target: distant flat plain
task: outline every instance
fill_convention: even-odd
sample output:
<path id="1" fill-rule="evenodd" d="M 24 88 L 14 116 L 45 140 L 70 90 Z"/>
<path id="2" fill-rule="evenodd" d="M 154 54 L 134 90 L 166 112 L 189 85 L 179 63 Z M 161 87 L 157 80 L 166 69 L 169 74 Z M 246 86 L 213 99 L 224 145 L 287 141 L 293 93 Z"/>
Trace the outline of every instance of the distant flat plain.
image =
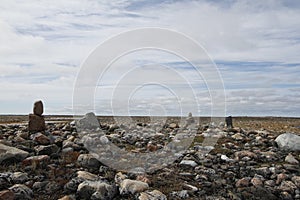
<path id="1" fill-rule="evenodd" d="M 296 133 L 300 135 L 300 117 L 245 117 L 237 116 L 233 118 L 233 123 L 234 127 L 241 128 L 248 130 L 267 130 L 273 132 L 277 134 L 288 132 Z M 0 124 L 22 124 L 28 122 L 28 115 L 0 115 Z M 45 115 L 45 119 L 46 123 L 56 123 L 72 121 L 75 119 L 73 115 Z M 97 116 L 101 123 L 111 124 L 115 123 L 114 116 Z M 150 121 L 150 117 L 144 116 L 134 116 L 130 118 L 135 122 L 141 122 L 146 123 Z M 205 124 L 210 122 L 211 117 L 194 117 L 199 120 L 200 124 Z M 173 116 L 171 117 L 167 117 L 167 122 L 179 122 L 182 118 Z M 125 119 L 129 117 L 119 117 Z M 153 117 L 154 119 L 157 117 Z"/>

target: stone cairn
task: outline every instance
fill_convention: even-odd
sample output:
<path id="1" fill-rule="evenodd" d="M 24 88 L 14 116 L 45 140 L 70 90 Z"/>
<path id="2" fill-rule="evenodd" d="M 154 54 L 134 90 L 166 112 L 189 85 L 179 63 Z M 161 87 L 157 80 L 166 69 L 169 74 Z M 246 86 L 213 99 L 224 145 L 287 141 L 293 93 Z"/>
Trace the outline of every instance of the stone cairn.
<path id="1" fill-rule="evenodd" d="M 226 125 L 228 129 L 229 129 L 233 128 L 232 117 L 233 116 L 229 116 L 225 118 Z"/>
<path id="2" fill-rule="evenodd" d="M 43 114 L 43 102 L 39 100 L 34 103 L 33 112 L 33 114 L 29 114 L 29 118 L 28 131 L 31 132 L 35 132 L 44 131 L 46 129 L 44 117 L 42 114 Z"/>

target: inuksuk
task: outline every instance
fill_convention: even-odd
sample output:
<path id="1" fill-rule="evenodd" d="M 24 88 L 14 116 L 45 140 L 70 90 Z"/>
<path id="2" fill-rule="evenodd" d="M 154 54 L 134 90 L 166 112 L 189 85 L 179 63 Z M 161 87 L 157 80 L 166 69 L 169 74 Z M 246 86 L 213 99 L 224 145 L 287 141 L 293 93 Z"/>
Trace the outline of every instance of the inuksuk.
<path id="1" fill-rule="evenodd" d="M 229 116 L 225 118 L 227 128 L 229 129 L 233 128 L 232 117 L 233 116 Z"/>
<path id="2" fill-rule="evenodd" d="M 44 131 L 46 129 L 45 122 L 43 114 L 42 116 L 44 110 L 43 106 L 43 102 L 41 100 L 34 102 L 33 113 L 34 114 L 29 114 L 29 118 L 28 131 L 31 132 L 35 132 Z"/>

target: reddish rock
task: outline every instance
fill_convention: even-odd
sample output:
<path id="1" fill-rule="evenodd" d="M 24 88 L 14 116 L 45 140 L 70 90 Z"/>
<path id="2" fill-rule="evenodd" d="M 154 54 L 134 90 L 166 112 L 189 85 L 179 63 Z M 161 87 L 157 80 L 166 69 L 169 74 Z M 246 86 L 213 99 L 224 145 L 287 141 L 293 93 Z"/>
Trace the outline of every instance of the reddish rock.
<path id="1" fill-rule="evenodd" d="M 244 187 L 248 187 L 249 185 L 249 178 L 246 177 L 246 178 L 239 179 L 236 183 L 236 187 L 239 188 Z"/>
<path id="2" fill-rule="evenodd" d="M 44 131 L 46 129 L 44 117 L 42 116 L 37 115 L 33 114 L 29 114 L 29 118 L 28 131 L 33 132 Z"/>
<path id="3" fill-rule="evenodd" d="M 244 157 L 255 158 L 253 159 L 257 158 L 257 155 L 254 153 L 250 151 L 245 150 L 243 151 L 239 151 L 235 153 L 235 158 L 238 160 L 242 159 Z"/>
<path id="4" fill-rule="evenodd" d="M 0 200 L 14 200 L 15 198 L 15 196 L 13 192 L 9 190 L 2 190 L 4 191 L 0 191 Z"/>
<path id="5" fill-rule="evenodd" d="M 43 105 L 42 101 L 37 101 L 34 103 L 33 112 L 36 116 L 37 115 L 41 116 L 43 113 Z"/>
<path id="6" fill-rule="evenodd" d="M 37 142 L 38 143 L 44 145 L 50 144 L 50 139 L 48 137 L 41 133 L 36 133 L 33 137 L 33 141 Z"/>
<path id="7" fill-rule="evenodd" d="M 251 179 L 251 182 L 253 186 L 262 186 L 263 184 L 262 180 L 258 178 L 255 178 L 255 177 Z"/>
<path id="8" fill-rule="evenodd" d="M 157 150 L 157 146 L 151 143 L 148 143 L 147 146 L 147 150 L 150 150 L 148 151 L 153 152 Z"/>
<path id="9" fill-rule="evenodd" d="M 283 181 L 279 187 L 278 188 L 279 190 L 284 191 L 291 193 L 293 193 L 295 189 L 296 191 L 297 187 L 292 181 Z"/>
<path id="10" fill-rule="evenodd" d="M 283 181 L 287 179 L 287 175 L 283 173 L 279 174 L 277 176 L 276 184 L 278 185 Z"/>
<path id="11" fill-rule="evenodd" d="M 67 195 L 63 197 L 57 200 L 74 200 L 74 199 Z"/>
<path id="12" fill-rule="evenodd" d="M 26 166 L 30 165 L 34 165 L 38 166 L 39 165 L 48 163 L 48 162 L 50 159 L 51 158 L 47 155 L 42 155 L 38 156 L 33 156 L 29 157 L 24 160 L 23 160 L 22 164 Z"/>
<path id="13" fill-rule="evenodd" d="M 136 179 L 136 180 L 144 182 L 148 184 L 151 184 L 151 182 L 147 176 L 145 175 L 138 175 Z"/>
<path id="14" fill-rule="evenodd" d="M 300 188 L 300 176 L 296 176 L 292 177 L 292 180 L 297 187 Z"/>

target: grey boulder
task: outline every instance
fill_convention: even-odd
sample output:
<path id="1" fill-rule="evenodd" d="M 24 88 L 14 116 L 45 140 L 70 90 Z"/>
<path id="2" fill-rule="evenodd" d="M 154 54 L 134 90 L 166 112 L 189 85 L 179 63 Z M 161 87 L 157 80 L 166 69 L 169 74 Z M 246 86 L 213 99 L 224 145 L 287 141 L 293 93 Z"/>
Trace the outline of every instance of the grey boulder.
<path id="1" fill-rule="evenodd" d="M 290 133 L 286 133 L 278 136 L 275 141 L 279 147 L 279 148 L 291 151 L 300 151 L 300 136 Z"/>

